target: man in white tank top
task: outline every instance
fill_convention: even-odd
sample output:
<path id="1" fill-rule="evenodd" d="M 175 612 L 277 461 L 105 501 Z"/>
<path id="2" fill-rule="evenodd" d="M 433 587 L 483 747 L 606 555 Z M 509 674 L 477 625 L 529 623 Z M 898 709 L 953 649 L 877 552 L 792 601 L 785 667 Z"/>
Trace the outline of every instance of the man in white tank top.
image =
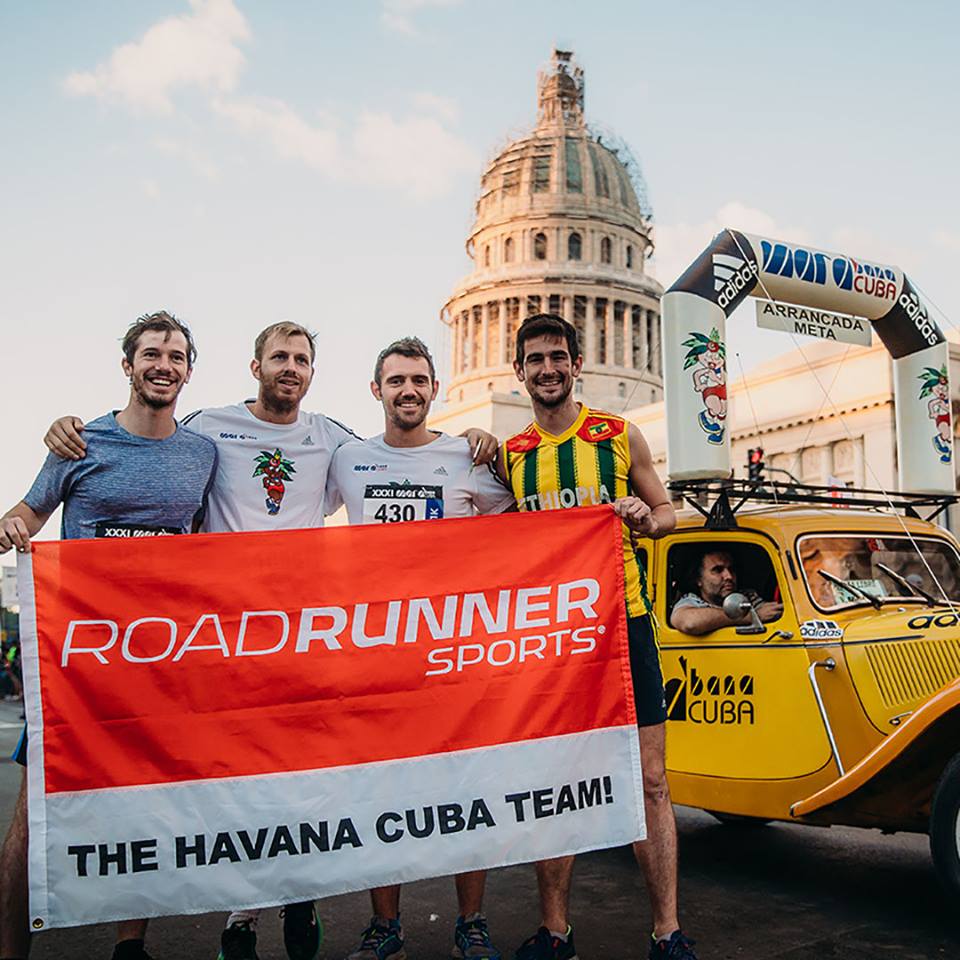
<path id="1" fill-rule="evenodd" d="M 430 520 L 502 512 L 514 506 L 514 497 L 487 466 L 476 466 L 468 440 L 427 429 L 426 418 L 439 389 L 433 361 L 426 346 L 416 338 L 402 338 L 383 350 L 377 360 L 371 390 L 384 407 L 385 433 L 369 440 L 344 443 L 336 452 L 330 469 L 326 497 L 329 510 L 336 503 L 345 503 L 350 523 L 388 523 Z M 486 871 L 474 871 L 456 876 L 459 913 L 454 932 L 454 957 L 500 960 L 500 953 L 491 942 L 482 908 Z M 371 889 L 373 916 L 356 949 L 347 960 L 405 960 L 404 937 L 400 921 L 400 885 Z"/>

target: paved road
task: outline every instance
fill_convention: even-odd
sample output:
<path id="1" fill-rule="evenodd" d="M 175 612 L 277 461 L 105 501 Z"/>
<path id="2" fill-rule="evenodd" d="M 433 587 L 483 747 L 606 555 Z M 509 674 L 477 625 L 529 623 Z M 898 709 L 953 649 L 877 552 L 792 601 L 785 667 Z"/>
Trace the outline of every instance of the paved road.
<path id="1" fill-rule="evenodd" d="M 700 960 L 880 960 L 934 960 L 960 958 L 960 904 L 947 902 L 938 887 L 929 860 L 926 838 L 907 835 L 884 837 L 877 832 L 843 828 L 819 829 L 784 824 L 749 830 L 723 826 L 701 812 L 678 807 L 681 850 L 681 893 L 688 932 L 697 938 Z M 579 857 L 572 905 L 578 948 L 582 960 L 625 960 L 646 956 L 641 942 L 649 928 L 649 913 L 636 867 L 627 849 L 617 849 Z M 451 929 L 457 908 L 450 879 L 438 879 L 410 885 L 404 893 L 404 916 L 410 960 L 438 960 L 449 957 Z M 536 920 L 536 892 L 531 868 L 517 867 L 493 872 L 488 882 L 487 908 L 492 929 L 505 952 L 530 933 Z M 154 921 L 148 947 L 158 960 L 211 960 L 216 956 L 222 914 Z M 109 959 L 113 937 L 110 926 L 48 932 L 35 938 L 34 960 Z M 324 900 L 319 907 L 327 929 L 324 960 L 343 960 L 369 916 L 364 895 L 353 894 Z M 0 819 L 5 830 L 20 773 L 12 763 L 0 763 Z M 259 942 L 261 960 L 284 960 L 277 921 L 262 920 Z M 19 706 L 0 703 L 0 747 L 7 756 L 16 741 Z"/>

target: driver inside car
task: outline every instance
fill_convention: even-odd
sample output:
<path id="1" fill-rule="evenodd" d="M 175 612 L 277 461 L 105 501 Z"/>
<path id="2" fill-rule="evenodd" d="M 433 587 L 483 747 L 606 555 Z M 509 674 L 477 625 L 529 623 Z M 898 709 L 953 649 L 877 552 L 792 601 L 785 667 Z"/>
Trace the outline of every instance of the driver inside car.
<path id="1" fill-rule="evenodd" d="M 729 618 L 723 610 L 723 602 L 732 593 L 741 592 L 750 603 L 763 623 L 777 620 L 783 614 L 783 604 L 772 600 L 763 600 L 756 590 L 746 588 L 738 590 L 738 579 L 735 561 L 731 553 L 721 549 L 707 548 L 694 558 L 687 576 L 688 591 L 676 603 L 670 615 L 670 626 L 684 633 L 697 636 L 725 627 L 752 623 L 749 612 L 736 619 Z"/>

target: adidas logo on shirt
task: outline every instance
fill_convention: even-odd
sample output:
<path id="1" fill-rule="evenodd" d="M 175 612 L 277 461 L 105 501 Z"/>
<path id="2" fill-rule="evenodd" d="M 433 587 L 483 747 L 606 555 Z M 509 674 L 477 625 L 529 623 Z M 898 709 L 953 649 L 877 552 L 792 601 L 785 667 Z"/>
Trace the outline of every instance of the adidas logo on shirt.
<path id="1" fill-rule="evenodd" d="M 314 445 L 314 441 L 312 437 L 308 435 L 304 441 L 304 445 L 308 446 L 312 446 Z"/>
<path id="2" fill-rule="evenodd" d="M 448 476 L 448 473 L 442 465 L 438 467 L 432 472 L 436 475 Z"/>

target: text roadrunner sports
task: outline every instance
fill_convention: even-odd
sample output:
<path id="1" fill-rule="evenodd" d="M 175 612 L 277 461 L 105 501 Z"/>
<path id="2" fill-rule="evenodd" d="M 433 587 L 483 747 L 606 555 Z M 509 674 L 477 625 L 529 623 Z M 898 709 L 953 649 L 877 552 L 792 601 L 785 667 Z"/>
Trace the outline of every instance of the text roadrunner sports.
<path id="1" fill-rule="evenodd" d="M 485 661 L 496 667 L 517 661 L 593 651 L 602 628 L 589 624 L 598 618 L 595 606 L 600 596 L 599 582 L 591 577 L 549 586 L 501 589 L 493 597 L 481 592 L 338 606 L 322 605 L 301 608 L 297 611 L 271 610 L 204 612 L 188 627 L 166 616 L 144 615 L 124 625 L 113 619 L 70 620 L 65 630 L 60 665 L 65 668 L 79 655 L 93 656 L 103 666 L 119 659 L 134 663 L 177 662 L 188 654 L 231 656 L 267 656 L 283 652 L 295 631 L 293 646 L 295 654 L 309 653 L 317 645 L 328 651 L 343 650 L 345 642 L 359 649 L 462 638 L 475 641 L 431 650 L 427 659 L 434 668 L 425 675 L 443 674 Z M 503 633 L 539 630 L 516 639 L 500 637 Z M 226 628 L 236 629 L 232 645 L 228 642 Z M 257 645 L 252 647 L 249 634 L 256 629 Z M 476 641 L 492 636 L 499 638 L 488 644 Z M 269 634 L 270 646 L 262 646 L 265 632 Z M 375 619 L 379 625 L 371 632 L 370 622 Z"/>

